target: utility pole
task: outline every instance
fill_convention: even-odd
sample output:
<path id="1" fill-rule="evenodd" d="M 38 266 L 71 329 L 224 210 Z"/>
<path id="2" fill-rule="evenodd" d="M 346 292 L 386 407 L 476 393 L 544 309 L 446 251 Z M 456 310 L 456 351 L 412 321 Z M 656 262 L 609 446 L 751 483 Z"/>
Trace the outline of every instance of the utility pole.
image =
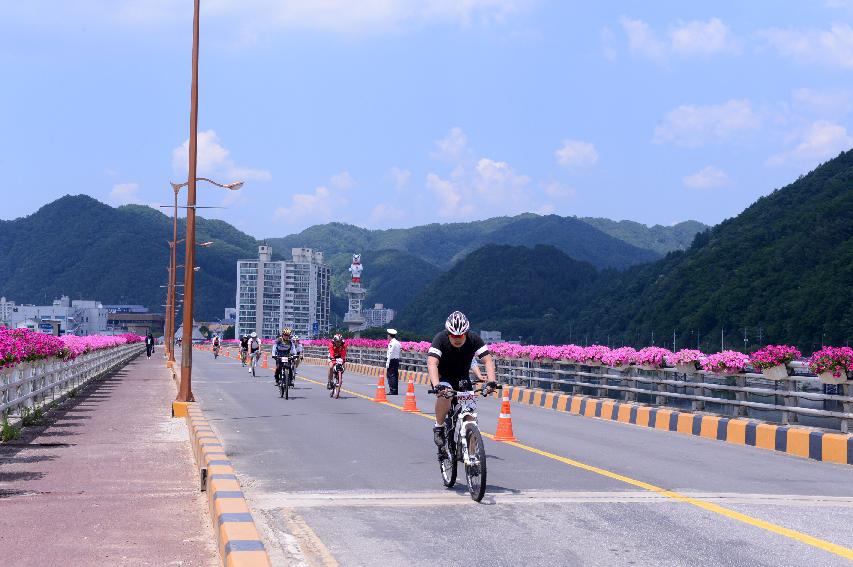
<path id="1" fill-rule="evenodd" d="M 747 329 L 748 328 L 744 327 L 744 336 L 743 340 L 744 344 L 744 353 L 747 349 L 748 338 L 747 335 Z"/>
<path id="2" fill-rule="evenodd" d="M 673 346 L 672 349 L 674 353 L 676 350 L 676 332 L 677 331 L 673 330 L 673 343 L 672 341 Z"/>
<path id="3" fill-rule="evenodd" d="M 721 327 L 721 352 L 725 350 L 724 343 L 724 327 Z"/>

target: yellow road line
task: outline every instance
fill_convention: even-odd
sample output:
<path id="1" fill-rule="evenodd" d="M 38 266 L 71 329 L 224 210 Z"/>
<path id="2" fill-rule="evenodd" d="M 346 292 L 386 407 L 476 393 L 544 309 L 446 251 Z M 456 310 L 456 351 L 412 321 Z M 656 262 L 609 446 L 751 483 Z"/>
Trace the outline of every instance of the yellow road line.
<path id="1" fill-rule="evenodd" d="M 503 442 L 509 445 L 557 461 L 570 466 L 596 474 L 642 489 L 662 495 L 677 501 L 697 507 L 752 526 L 760 528 L 848 559 L 853 560 L 853 549 L 848 548 L 807 534 L 737 512 L 719 505 L 672 491 L 604 469 L 516 442 Z M 372 398 L 363 394 L 342 388 L 342 391 L 360 398 L 372 401 Z M 434 415 L 418 412 L 411 415 L 417 415 L 434 421 Z M 402 406 L 386 402 L 379 404 L 402 410 Z M 300 376 L 302 380 L 325 386 L 324 383 Z M 481 431 L 484 437 L 494 439 L 493 435 Z"/>

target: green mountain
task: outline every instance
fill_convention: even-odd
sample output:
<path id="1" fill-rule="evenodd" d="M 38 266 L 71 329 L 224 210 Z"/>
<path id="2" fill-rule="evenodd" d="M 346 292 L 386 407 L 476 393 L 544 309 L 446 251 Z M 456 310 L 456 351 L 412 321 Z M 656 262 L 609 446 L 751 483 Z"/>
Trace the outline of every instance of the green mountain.
<path id="1" fill-rule="evenodd" d="M 441 329 L 447 314 L 458 309 L 464 311 L 477 329 L 504 330 L 507 338 L 515 338 L 520 330 L 535 329 L 534 341 L 560 334 L 563 322 L 559 315 L 574 304 L 576 294 L 594 283 L 599 277 L 596 268 L 590 264 L 572 259 L 554 246 L 538 245 L 532 248 L 506 245 L 488 245 L 473 252 L 432 282 L 418 297 L 413 300 L 394 321 L 398 328 L 429 334 Z M 523 338 L 528 339 L 530 333 L 525 333 Z"/>
<path id="2" fill-rule="evenodd" d="M 19 303 L 43 304 L 65 293 L 72 298 L 97 299 L 106 303 L 139 303 L 161 312 L 165 299 L 165 289 L 158 287 L 166 284 L 169 248 L 166 241 L 172 237 L 172 222 L 169 217 L 148 207 L 133 205 L 113 208 L 86 195 L 63 197 L 43 207 L 30 216 L 9 221 L 0 221 L 0 294 Z M 196 308 L 200 318 L 222 317 L 224 307 L 233 305 L 235 297 L 235 259 L 257 253 L 255 240 L 221 221 L 198 219 L 197 226 L 198 241 L 214 240 L 215 244 L 208 248 L 199 248 L 196 257 L 201 270 L 197 276 Z M 179 263 L 183 263 L 183 249 L 179 244 Z M 183 226 L 179 222 L 179 238 L 183 238 Z"/>
<path id="3" fill-rule="evenodd" d="M 607 234 L 637 247 L 654 251 L 662 256 L 672 251 L 688 249 L 696 234 L 705 230 L 710 227 L 702 223 L 692 220 L 681 222 L 671 226 L 655 225 L 651 227 L 637 222 L 628 220 L 616 221 L 604 218 L 597 218 L 585 217 L 580 219 Z"/>
<path id="4" fill-rule="evenodd" d="M 356 252 L 362 250 L 400 250 L 443 269 L 447 269 L 464 256 L 483 246 L 490 244 L 507 244 L 533 246 L 540 244 L 553 245 L 575 259 L 588 262 L 598 267 L 621 268 L 658 259 L 666 252 L 684 248 L 704 225 L 685 223 L 676 227 L 650 227 L 632 222 L 630 227 L 604 219 L 582 219 L 552 215 L 542 216 L 528 213 L 511 217 L 501 217 L 465 223 L 433 224 L 404 229 L 369 230 L 351 225 L 336 223 L 313 226 L 297 234 L 281 238 L 271 238 L 266 241 L 276 249 L 284 251 L 297 246 L 319 247 L 331 254 Z M 693 227 L 695 232 L 685 236 Z M 612 226 L 623 227 L 616 231 Z M 605 228 L 596 227 L 596 222 Z"/>
<path id="5" fill-rule="evenodd" d="M 656 262 L 630 268 L 624 271 L 605 270 L 579 288 L 573 276 L 551 286 L 548 295 L 566 297 L 555 309 L 557 324 L 546 324 L 534 317 L 530 322 L 511 316 L 492 317 L 489 313 L 502 313 L 512 302 L 523 312 L 540 313 L 541 299 L 495 283 L 504 277 L 481 265 L 469 270 L 466 263 L 483 260 L 473 255 L 459 263 L 448 275 L 465 272 L 470 290 L 490 290 L 481 296 L 488 304 L 459 302 L 455 307 L 472 310 L 483 320 L 474 318 L 475 329 L 484 326 L 538 341 L 578 341 L 644 345 L 652 343 L 671 345 L 674 332 L 677 347 L 698 344 L 708 349 L 720 349 L 722 330 L 726 347 L 749 347 L 760 342 L 789 342 L 809 351 L 824 343 L 841 345 L 853 338 L 853 228 L 848 217 L 853 208 L 853 151 L 847 151 L 780 190 L 762 198 L 739 215 L 697 235 L 689 250 L 673 252 Z M 424 332 L 433 328 L 447 306 L 439 302 L 441 284 L 454 285 L 439 278 L 401 313 L 399 327 Z M 529 270 L 523 248 L 508 250 L 501 264 L 503 270 Z"/>
<path id="6" fill-rule="evenodd" d="M 139 303 L 155 311 L 163 311 L 168 264 L 168 241 L 172 236 L 172 219 L 148 206 L 130 205 L 114 208 L 85 195 L 63 197 L 43 207 L 30 216 L 0 223 L 0 294 L 19 303 L 44 304 L 63 294 L 78 298 L 97 299 L 106 303 Z M 198 320 L 222 318 L 224 308 L 234 306 L 236 291 L 236 260 L 257 257 L 258 241 L 225 222 L 197 217 L 197 242 L 214 241 L 213 246 L 197 249 L 196 262 L 201 269 L 196 276 L 195 308 Z M 366 265 L 367 304 L 381 303 L 399 310 L 441 272 L 436 267 L 410 254 L 395 249 L 363 252 Z M 340 253 L 327 256 L 333 271 L 333 310 L 342 315 L 347 307 L 344 288 L 349 277 L 350 253 Z M 273 248 L 278 257 L 290 257 L 290 249 Z M 179 219 L 179 239 L 184 237 L 184 219 Z M 178 263 L 183 265 L 183 245 L 178 245 Z M 323 241 L 307 242 L 322 249 Z M 182 282 L 183 273 L 180 269 L 177 281 Z"/>

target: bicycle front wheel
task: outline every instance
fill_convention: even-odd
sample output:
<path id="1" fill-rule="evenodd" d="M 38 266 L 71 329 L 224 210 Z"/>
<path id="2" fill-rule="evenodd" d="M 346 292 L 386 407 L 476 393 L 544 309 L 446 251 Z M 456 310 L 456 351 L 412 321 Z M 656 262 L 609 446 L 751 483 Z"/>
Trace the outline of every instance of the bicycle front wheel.
<path id="1" fill-rule="evenodd" d="M 482 437 L 479 429 L 475 426 L 469 426 L 467 431 L 466 440 L 468 447 L 470 464 L 465 466 L 470 495 L 474 501 L 480 502 L 485 494 L 486 486 L 487 469 L 486 464 L 486 455 Z"/>
<path id="2" fill-rule="evenodd" d="M 451 489 L 455 484 L 457 475 L 457 468 L 456 445 L 453 440 L 453 431 L 450 427 L 445 427 L 445 434 L 444 457 L 440 461 L 440 468 L 443 480 L 444 486 Z"/>
<path id="3" fill-rule="evenodd" d="M 336 381 L 335 383 L 334 394 L 334 398 L 337 399 L 339 398 L 341 388 L 342 384 L 342 373 L 338 373 Z"/>

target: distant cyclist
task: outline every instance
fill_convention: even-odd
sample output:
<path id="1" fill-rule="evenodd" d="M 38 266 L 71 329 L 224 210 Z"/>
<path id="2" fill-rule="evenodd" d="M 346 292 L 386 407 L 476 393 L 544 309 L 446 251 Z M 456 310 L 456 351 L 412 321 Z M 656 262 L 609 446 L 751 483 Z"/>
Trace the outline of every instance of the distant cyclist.
<path id="1" fill-rule="evenodd" d="M 331 390 L 334 386 L 332 382 L 332 378 L 334 366 L 337 358 L 341 358 L 344 364 L 346 363 L 346 355 L 347 351 L 346 344 L 341 334 L 335 334 L 329 347 L 329 365 L 327 389 Z"/>
<path id="2" fill-rule="evenodd" d="M 213 344 L 212 342 L 214 357 L 216 358 L 218 355 L 220 350 L 221 344 L 220 337 L 216 334 L 213 339 Z"/>
<path id="3" fill-rule="evenodd" d="M 304 358 L 304 348 L 298 335 L 293 335 L 293 340 L 295 349 L 295 353 L 298 357 L 295 359 L 294 374 L 296 369 Z"/>
<path id="4" fill-rule="evenodd" d="M 260 356 L 261 350 L 261 343 L 258 337 L 256 332 L 252 332 L 249 337 L 248 345 L 250 364 L 250 368 L 249 372 L 253 371 L 251 367 L 252 367 L 256 364 L 257 360 Z"/>
<path id="5" fill-rule="evenodd" d="M 240 338 L 240 357 L 242 366 L 246 367 L 246 359 L 248 351 L 249 345 L 249 340 L 250 338 L 248 334 L 243 334 Z"/>
<path id="6" fill-rule="evenodd" d="M 283 362 L 289 357 L 295 355 L 295 342 L 291 339 L 292 331 L 290 328 L 283 328 L 280 334 L 272 348 L 272 355 L 276 363 L 275 378 L 277 385 L 282 378 Z M 293 387 L 293 381 L 291 376 L 289 387 Z"/>
<path id="7" fill-rule="evenodd" d="M 491 389 L 497 387 L 494 359 L 481 337 L 468 329 L 470 325 L 466 316 L 457 310 L 447 317 L 444 330 L 438 333 L 434 338 L 428 352 L 428 374 L 430 382 L 437 393 L 435 408 L 434 442 L 439 449 L 439 454 L 441 458 L 445 432 L 444 421 L 450 409 L 451 400 L 441 394 L 448 389 L 459 391 L 468 391 L 473 390 L 469 374 L 472 369 L 472 362 L 475 356 L 484 363 L 488 380 L 485 387 Z"/>

